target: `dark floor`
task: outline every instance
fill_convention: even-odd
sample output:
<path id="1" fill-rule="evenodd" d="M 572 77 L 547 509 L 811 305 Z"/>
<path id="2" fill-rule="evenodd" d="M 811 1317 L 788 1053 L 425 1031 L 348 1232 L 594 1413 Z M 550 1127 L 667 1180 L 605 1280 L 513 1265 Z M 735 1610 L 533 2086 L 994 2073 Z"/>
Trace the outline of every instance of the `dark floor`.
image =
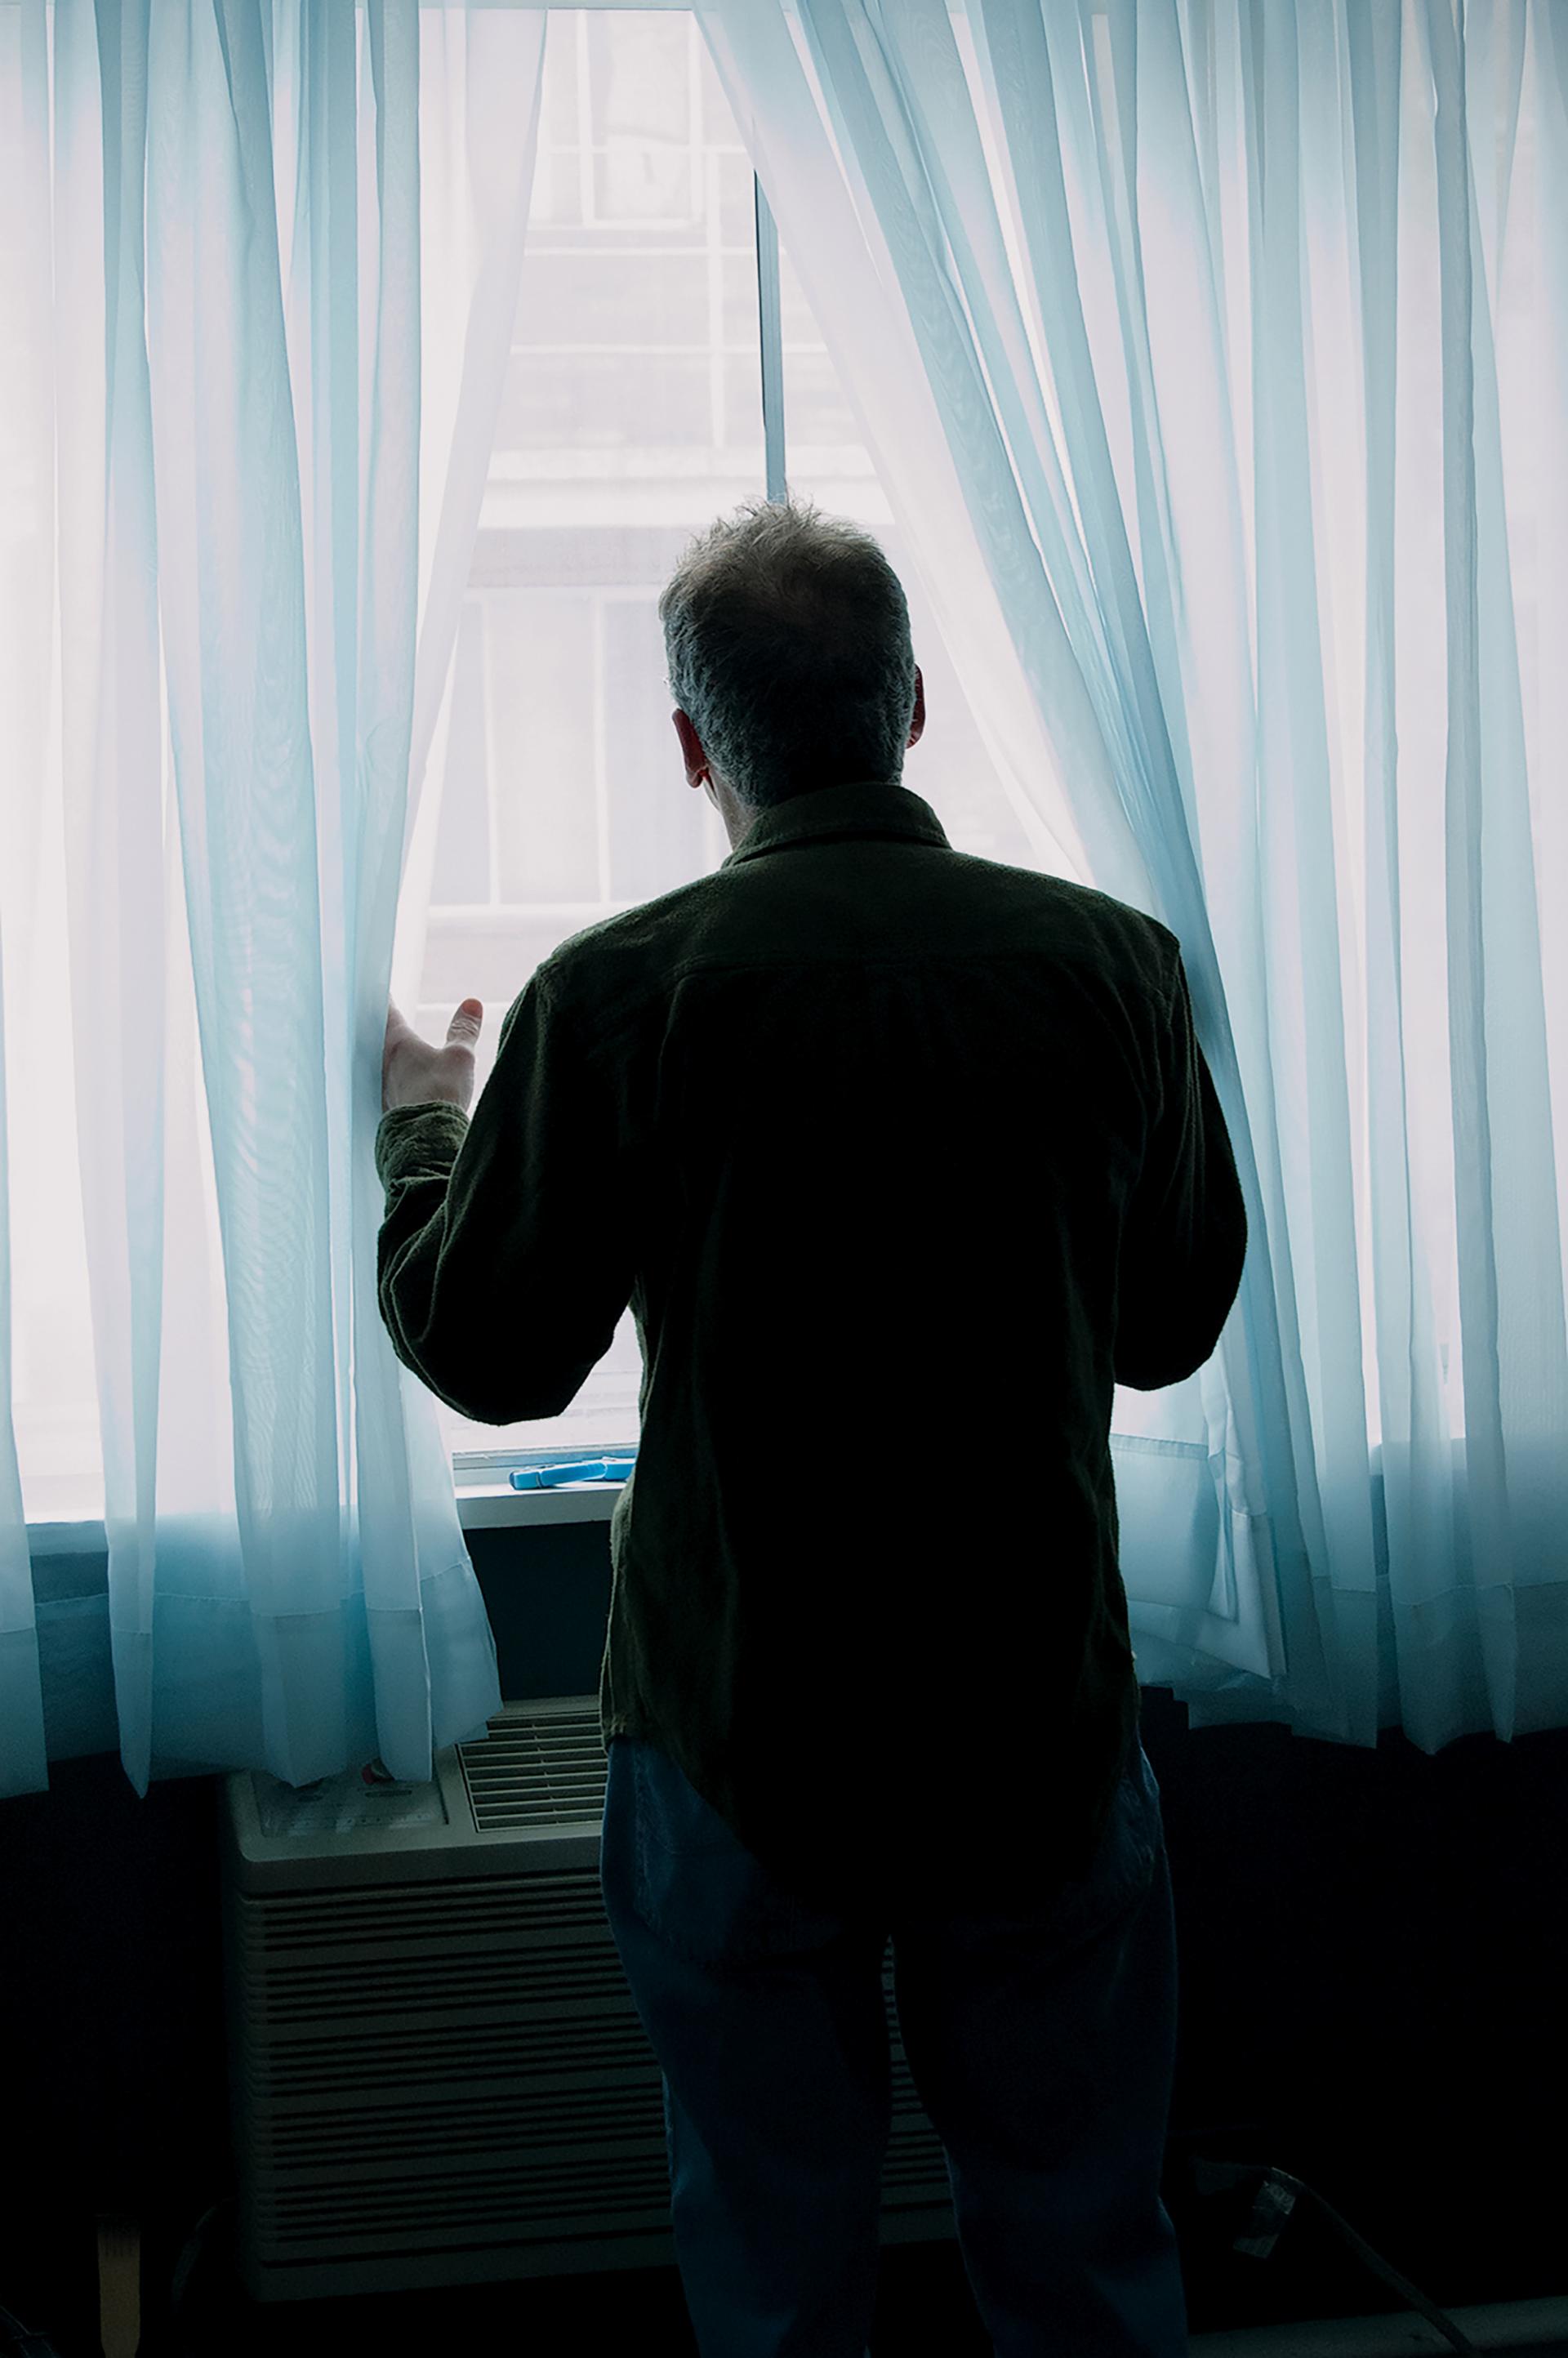
<path id="1" fill-rule="evenodd" d="M 346 2349 L 373 2348 L 379 2358 L 459 2358 L 468 2350 L 533 2351 L 555 2358 L 577 2350 L 656 2350 L 662 2358 L 696 2358 L 697 2351 L 677 2273 L 673 2267 L 615 2271 L 454 2290 L 437 2289 L 316 2302 L 262 2306 L 250 2299 L 215 2250 L 188 2290 L 186 2331 L 178 2338 L 144 2336 L 142 2358 L 341 2358 Z M 872 2345 L 874 2357 L 991 2358 L 992 2343 L 977 2315 L 955 2241 L 886 2246 L 881 2253 Z"/>
<path id="2" fill-rule="evenodd" d="M 0 2295 L 59 2358 L 341 2358 L 349 2350 L 373 2349 L 379 2358 L 451 2358 L 484 2350 L 554 2358 L 582 2349 L 654 2349 L 666 2358 L 697 2358 L 680 2280 L 674 2266 L 618 2268 L 498 2284 L 258 2303 L 243 2288 L 233 2254 L 234 2198 L 210 2204 L 193 2234 L 189 2211 L 179 2224 L 145 2223 L 138 2250 L 94 2231 L 92 2217 L 73 2207 L 70 2235 L 47 2204 L 35 2215 L 36 2234 L 0 2240 Z M 1298 2329 L 1302 2320 L 1412 2315 L 1341 2236 L 1302 2217 L 1281 2238 L 1268 2262 L 1238 2256 L 1233 2237 L 1245 2220 L 1225 2197 L 1206 2219 L 1178 2202 L 1175 2214 L 1195 2352 L 1207 2335 L 1266 2327 Z M 952 2234 L 881 2244 L 871 2342 L 873 2358 L 991 2358 L 991 2342 L 979 2318 Z M 1563 2291 L 1560 2277 L 1506 2283 L 1436 2269 L 1422 2288 L 1463 2329 L 1469 2306 L 1552 2300 Z M 1478 2346 L 1492 2353 L 1519 2347 L 1526 2318 L 1474 2317 Z M 1568 2358 L 1568 2346 L 1533 2347 L 1530 2358 Z"/>
<path id="3" fill-rule="evenodd" d="M 380 2358 L 454 2358 L 489 2348 L 560 2358 L 579 2349 L 655 2349 L 663 2358 L 697 2358 L 679 2276 L 674 2266 L 622 2269 L 476 2287 L 408 2291 L 307 2302 L 257 2303 L 244 2291 L 233 2264 L 226 2206 L 218 2213 L 185 2288 L 179 2331 L 160 2331 L 146 2306 L 139 2358 L 340 2358 L 348 2349 L 373 2348 Z M 1300 2231 L 1282 2240 L 1270 2266 L 1217 2248 L 1203 2235 L 1182 2240 L 1190 2326 L 1194 2335 L 1311 2319 L 1405 2313 L 1404 2304 L 1337 2238 Z M 881 2246 L 871 2358 L 992 2358 L 992 2343 L 976 2311 L 957 2241 L 950 2236 Z M 1443 2307 L 1544 2295 L 1560 2288 L 1535 2284 L 1509 2289 L 1458 2283 L 1423 2288 Z M 143 2250 L 144 2282 L 172 2279 L 178 2255 Z M 1568 2358 L 1568 2352 L 1540 2349 L 1530 2358 Z"/>

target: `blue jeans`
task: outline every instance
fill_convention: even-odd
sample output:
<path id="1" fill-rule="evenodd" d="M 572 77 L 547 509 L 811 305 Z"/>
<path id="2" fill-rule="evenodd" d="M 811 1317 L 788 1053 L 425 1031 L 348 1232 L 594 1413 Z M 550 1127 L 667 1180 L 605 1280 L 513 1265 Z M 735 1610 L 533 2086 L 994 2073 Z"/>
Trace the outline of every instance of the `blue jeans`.
<path id="1" fill-rule="evenodd" d="M 1186 2358 L 1185 2299 L 1174 2231 L 1159 2192 L 1174 2061 L 1177 1992 L 1174 1922 L 1157 1781 L 1139 1743 L 1092 1869 L 1028 1916 L 925 1917 L 887 1925 L 818 1912 L 770 1876 L 661 1749 L 620 1736 L 611 1740 L 600 1860 L 603 1902 L 633 2000 L 662 2071 L 676 2254 L 701 2358 L 861 2358 L 868 2348 L 877 2285 L 881 2169 L 891 2125 L 891 2061 L 881 1962 L 892 1938 L 897 2018 L 914 2087 L 945 2150 L 963 2266 L 999 2358 Z"/>

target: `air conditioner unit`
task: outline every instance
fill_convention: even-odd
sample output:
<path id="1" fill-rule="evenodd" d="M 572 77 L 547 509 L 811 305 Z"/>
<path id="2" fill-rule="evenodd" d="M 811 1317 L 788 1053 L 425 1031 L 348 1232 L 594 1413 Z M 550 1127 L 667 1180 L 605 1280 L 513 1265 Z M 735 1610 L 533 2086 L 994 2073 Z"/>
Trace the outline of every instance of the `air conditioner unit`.
<path id="1" fill-rule="evenodd" d="M 429 1784 L 377 1781 L 379 1766 L 297 1790 L 254 1770 L 224 1779 L 222 1907 L 229 2063 L 239 2179 L 239 2260 L 246 2290 L 261 2303 L 675 2263 L 660 2072 L 633 2006 L 601 1903 L 597 1860 L 607 1766 L 595 1695 L 506 1704 L 481 1738 L 438 1752 Z M 932 2240 L 956 2232 L 942 2149 L 915 2093 L 898 2033 L 890 1952 L 883 1964 L 892 2061 L 892 2125 L 883 2179 L 882 2243 Z"/>

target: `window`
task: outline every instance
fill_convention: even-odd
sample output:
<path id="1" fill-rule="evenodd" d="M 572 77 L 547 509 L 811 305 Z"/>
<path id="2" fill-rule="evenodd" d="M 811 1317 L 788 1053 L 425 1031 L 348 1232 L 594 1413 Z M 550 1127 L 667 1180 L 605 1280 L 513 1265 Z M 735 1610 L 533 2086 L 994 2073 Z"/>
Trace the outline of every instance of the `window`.
<path id="1" fill-rule="evenodd" d="M 695 17 L 681 11 L 551 11 L 546 45 L 539 158 L 511 362 L 450 681 L 424 791 L 439 798 L 417 1022 L 434 1039 L 465 993 L 486 1002 L 478 1080 L 491 1071 L 502 1017 L 542 958 L 580 929 L 716 869 L 730 849 L 717 811 L 686 782 L 672 717 L 656 600 L 691 535 L 770 482 L 764 436 L 755 178 Z M 905 587 L 929 715 L 903 782 L 936 807 L 955 848 L 1024 866 L 1040 864 L 989 764 L 787 254 L 779 254 L 784 416 L 790 490 L 874 530 Z M 630 1310 L 606 1355 L 563 1416 L 497 1429 L 440 1411 L 453 1453 L 636 1444 L 641 1359 Z"/>

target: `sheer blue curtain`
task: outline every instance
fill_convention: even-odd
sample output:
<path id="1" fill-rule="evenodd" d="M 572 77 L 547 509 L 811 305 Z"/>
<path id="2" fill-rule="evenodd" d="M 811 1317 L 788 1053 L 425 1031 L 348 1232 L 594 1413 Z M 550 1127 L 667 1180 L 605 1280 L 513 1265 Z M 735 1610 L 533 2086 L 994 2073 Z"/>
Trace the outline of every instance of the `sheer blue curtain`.
<path id="1" fill-rule="evenodd" d="M 29 671 L 6 675 L 3 931 L 8 1044 L 53 1030 L 52 1062 L 2 1108 L 13 1145 L 69 1113 L 77 1132 L 103 1463 L 114 1693 L 124 1770 L 137 1790 L 176 1768 L 259 1766 L 297 1785 L 379 1755 L 396 1776 L 427 1778 L 433 1748 L 480 1733 L 501 1701 L 488 1620 L 465 1548 L 432 1401 L 394 1357 L 376 1310 L 374 1136 L 398 891 L 471 548 L 513 322 L 536 146 L 546 14 L 375 0 L 341 8 L 292 0 L 25 1 L 0 25 L 9 254 L 3 294 L 18 362 L 3 416 L 14 492 L 5 548 L 5 611 L 27 621 Z M 0 1792 L 44 1787 L 47 1749 L 10 1416 L 0 1422 Z M 44 937 L 52 786 L 66 939 Z"/>
<path id="2" fill-rule="evenodd" d="M 1037 813 L 1083 881 L 1154 913 L 1181 938 L 1200 1033 L 1235 1142 L 1253 1238 L 1239 1297 L 1210 1366 L 1166 1395 L 1117 1394 L 1113 1433 L 1126 1586 L 1141 1675 L 1186 1700 L 1193 1721 L 1280 1719 L 1299 1732 L 1368 1745 L 1391 1723 L 1428 1751 L 1476 1729 L 1508 1737 L 1568 1718 L 1568 1385 L 1563 1234 L 1568 1131 L 1563 630 L 1568 620 L 1568 24 L 1550 0 L 697 0 L 699 22 L 768 198 L 1011 793 Z"/>
<path id="3" fill-rule="evenodd" d="M 1141 1676 L 1175 1688 L 1196 1723 L 1258 1718 L 1359 1744 L 1399 1724 L 1418 1745 L 1561 1725 L 1568 1689 L 1568 1380 L 1563 1245 L 1568 1116 L 1568 29 L 1549 0 L 698 0 L 701 28 L 1011 795 L 1085 881 L 1156 913 L 1178 934 L 1248 1196 L 1253 1245 L 1238 1305 L 1210 1366 L 1165 1395 L 1118 1394 L 1114 1440 L 1125 1574 Z M 16 1300 L 37 1284 L 44 1215 L 80 1190 L 108 1534 L 115 1700 L 126 1772 L 140 1791 L 161 1766 L 261 1765 L 297 1783 L 377 1752 L 408 1777 L 497 1706 L 493 1658 L 427 1399 L 390 1357 L 368 1285 L 379 1204 L 370 1156 L 393 925 L 499 397 L 536 140 L 544 12 L 273 0 L 2 0 L 0 15 L 0 1239 Z M 19 1375 L 0 1318 L 0 1792 L 48 1782 L 32 1592 L 10 1409 L 56 1341 L 34 1302 Z"/>

